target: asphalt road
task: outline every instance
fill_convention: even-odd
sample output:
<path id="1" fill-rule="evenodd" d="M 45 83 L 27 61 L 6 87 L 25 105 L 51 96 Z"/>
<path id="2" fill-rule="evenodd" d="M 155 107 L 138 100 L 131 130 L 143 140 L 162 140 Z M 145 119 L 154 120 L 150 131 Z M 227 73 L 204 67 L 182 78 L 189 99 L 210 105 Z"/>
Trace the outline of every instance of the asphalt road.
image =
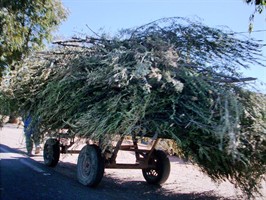
<path id="1" fill-rule="evenodd" d="M 81 200 L 138 200 L 218 200 L 229 200 L 244 199 L 240 193 L 236 193 L 235 188 L 230 183 L 226 182 L 218 186 L 210 180 L 210 178 L 200 172 L 195 166 L 183 162 L 179 159 L 171 157 L 171 173 L 169 178 L 163 186 L 156 186 L 148 184 L 144 179 L 140 170 L 112 169 L 106 169 L 102 180 L 98 187 L 94 188 L 85 187 L 78 182 L 76 175 L 77 154 L 62 154 L 58 165 L 54 168 L 50 168 L 44 165 L 42 154 L 31 157 L 26 156 L 25 141 L 22 128 L 17 128 L 17 125 L 7 124 L 0 132 L 0 200 L 62 200 L 70 200 L 74 199 Z M 135 159 L 134 155 L 126 153 L 120 155 L 121 161 L 130 161 Z M 263 196 L 255 200 L 265 200 L 266 188 L 264 183 Z"/>
<path id="2" fill-rule="evenodd" d="M 131 182 L 121 183 L 121 181 L 106 176 L 103 180 L 103 184 L 96 188 L 92 188 L 86 187 L 77 182 L 76 178 L 60 173 L 57 168 L 50 168 L 35 160 L 27 156 L 17 149 L 15 148 L 11 148 L 3 144 L 0 144 L 0 194 L 0 200 L 73 200 L 118 200 L 116 199 L 135 200 L 141 199 L 150 200 L 177 200 L 175 199 L 184 200 L 213 200 L 220 199 L 209 194 L 186 194 L 172 195 L 165 191 L 159 186 L 153 186 L 148 184 L 144 181 L 140 182 Z M 66 171 L 75 171 L 73 166 L 72 166 Z"/>
<path id="3" fill-rule="evenodd" d="M 85 187 L 78 183 L 76 180 L 70 179 L 62 175 L 23 155 L 18 153 L 14 150 L 4 145 L 0 144 L 0 175 L 1 179 L 0 184 L 1 200 L 32 200 L 30 199 L 39 200 L 61 200 L 59 199 L 70 200 L 75 199 L 82 200 L 93 199 L 97 200 L 110 199 L 117 199 L 116 196 L 106 193 L 93 189 Z"/>

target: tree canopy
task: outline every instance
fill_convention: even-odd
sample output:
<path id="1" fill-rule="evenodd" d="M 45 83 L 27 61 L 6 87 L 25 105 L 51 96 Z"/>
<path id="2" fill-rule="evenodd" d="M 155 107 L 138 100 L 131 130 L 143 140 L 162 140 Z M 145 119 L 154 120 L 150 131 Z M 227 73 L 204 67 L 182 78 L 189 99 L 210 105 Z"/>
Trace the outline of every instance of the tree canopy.
<path id="1" fill-rule="evenodd" d="M 246 2 L 246 3 L 250 4 L 254 4 L 256 8 L 259 12 L 262 12 L 263 10 L 263 6 L 266 6 L 266 1 L 264 0 L 245 0 Z"/>
<path id="2" fill-rule="evenodd" d="M 264 10 L 266 7 L 266 0 L 244 0 L 247 4 L 254 5 L 255 7 L 254 11 L 251 15 L 250 18 L 250 22 L 249 31 L 252 31 L 253 27 L 252 22 L 254 21 L 255 15 L 256 13 L 260 13 L 261 14 Z"/>
<path id="3" fill-rule="evenodd" d="M 31 51 L 41 48 L 44 45 L 45 41 L 50 41 L 52 37 L 51 33 L 62 21 L 62 20 L 66 19 L 67 13 L 62 4 L 60 0 L 33 0 L 1 0 L 0 9 L 0 80 L 4 69 L 9 69 L 14 67 L 14 63 L 21 60 L 24 57 Z"/>

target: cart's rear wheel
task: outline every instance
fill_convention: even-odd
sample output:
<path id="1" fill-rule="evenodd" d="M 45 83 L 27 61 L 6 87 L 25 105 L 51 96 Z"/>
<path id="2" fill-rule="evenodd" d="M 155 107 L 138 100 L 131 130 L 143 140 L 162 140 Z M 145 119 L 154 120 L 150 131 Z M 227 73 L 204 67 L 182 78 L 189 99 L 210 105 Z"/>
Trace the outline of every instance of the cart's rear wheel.
<path id="1" fill-rule="evenodd" d="M 77 169 L 77 175 L 78 181 L 82 184 L 86 186 L 94 187 L 98 185 L 102 179 L 104 171 L 104 158 L 102 157 L 100 148 L 96 145 L 87 145 L 82 148 L 82 149 L 79 154 L 78 158 Z"/>
<path id="2" fill-rule="evenodd" d="M 56 139 L 50 138 L 45 142 L 43 154 L 44 162 L 44 164 L 50 167 L 55 167 L 57 164 L 59 160 L 60 154 L 60 148 L 59 141 Z"/>
<path id="3" fill-rule="evenodd" d="M 168 179 L 170 172 L 170 162 L 167 156 L 163 151 L 159 150 L 154 150 L 154 152 L 152 156 L 149 161 L 149 164 L 154 164 L 155 166 L 154 168 L 150 168 L 142 169 L 142 172 L 145 179 L 149 184 L 162 184 Z"/>

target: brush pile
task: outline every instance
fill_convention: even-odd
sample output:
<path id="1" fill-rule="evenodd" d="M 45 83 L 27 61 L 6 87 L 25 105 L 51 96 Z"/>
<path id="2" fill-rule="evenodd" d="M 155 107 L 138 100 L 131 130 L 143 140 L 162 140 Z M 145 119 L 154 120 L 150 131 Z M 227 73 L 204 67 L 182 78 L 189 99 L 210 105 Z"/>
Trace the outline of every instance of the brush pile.
<path id="1" fill-rule="evenodd" d="M 181 18 L 170 18 L 159 20 L 135 29 L 122 30 L 115 38 L 98 37 L 76 38 L 66 41 L 57 41 L 58 47 L 53 50 L 41 53 L 37 53 L 26 59 L 22 67 L 14 73 L 8 89 L 10 99 L 15 99 L 19 110 L 25 113 L 29 112 L 37 119 L 41 119 L 41 124 L 45 128 L 44 132 L 65 127 L 70 128 L 75 135 L 84 138 L 111 140 L 112 136 L 119 134 L 151 136 L 157 133 L 159 137 L 174 139 L 182 151 L 184 156 L 196 164 L 213 179 L 217 181 L 227 179 L 242 189 L 247 196 L 251 197 L 258 192 L 261 180 L 265 178 L 266 166 L 266 96 L 243 89 L 247 81 L 254 79 L 240 76 L 239 69 L 257 66 L 264 66 L 259 44 L 251 40 L 239 39 L 229 31 L 208 27 L 197 21 Z"/>

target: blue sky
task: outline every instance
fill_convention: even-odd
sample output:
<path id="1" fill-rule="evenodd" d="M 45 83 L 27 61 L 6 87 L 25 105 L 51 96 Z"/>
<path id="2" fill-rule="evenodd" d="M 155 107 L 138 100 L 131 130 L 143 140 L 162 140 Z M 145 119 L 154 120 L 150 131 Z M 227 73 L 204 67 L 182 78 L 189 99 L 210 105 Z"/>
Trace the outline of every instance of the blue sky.
<path id="1" fill-rule="evenodd" d="M 69 14 L 68 18 L 59 28 L 56 35 L 60 37 L 68 38 L 74 35 L 80 35 L 84 34 L 94 36 L 92 32 L 86 27 L 88 26 L 96 32 L 103 32 L 101 30 L 109 34 L 115 34 L 119 29 L 136 27 L 164 17 L 197 17 L 201 18 L 204 24 L 212 27 L 227 26 L 234 32 L 247 32 L 248 28 L 250 14 L 254 11 L 254 6 L 247 5 L 241 0 L 192 0 L 188 1 L 184 0 L 62 0 L 65 7 L 69 10 Z M 266 83 L 266 68 L 263 68 L 254 66 L 251 70 L 245 70 L 244 75 L 255 77 Z M 266 10 L 262 15 L 255 15 L 254 30 L 266 30 Z M 254 32 L 250 34 L 246 33 L 245 35 L 262 41 L 263 44 L 266 44 L 266 32 Z M 266 85 L 262 86 L 258 85 L 259 89 L 266 93 Z M 266 58 L 266 46 L 263 47 L 263 54 Z"/>

